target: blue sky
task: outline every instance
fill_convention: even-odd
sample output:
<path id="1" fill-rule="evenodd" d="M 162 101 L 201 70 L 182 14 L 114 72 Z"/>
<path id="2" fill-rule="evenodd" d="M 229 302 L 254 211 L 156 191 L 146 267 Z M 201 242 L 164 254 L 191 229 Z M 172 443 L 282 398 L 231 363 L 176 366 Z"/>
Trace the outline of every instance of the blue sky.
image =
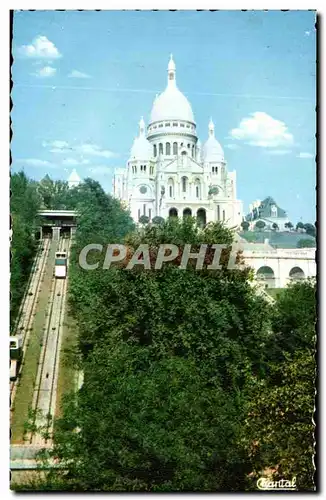
<path id="1" fill-rule="evenodd" d="M 243 200 L 245 212 L 252 201 L 271 195 L 293 221 L 315 221 L 315 190 L 316 182 L 315 149 L 315 88 L 316 82 L 314 13 L 307 11 L 282 12 L 278 11 L 165 12 L 73 11 L 39 11 L 35 12 L 15 12 L 13 32 L 13 111 L 12 170 L 17 171 L 23 168 L 31 178 L 40 179 L 47 173 L 54 178 L 66 179 L 74 167 L 83 178 L 89 176 L 99 181 L 107 191 L 111 191 L 114 168 L 125 166 L 134 137 L 138 134 L 138 123 L 142 114 L 147 123 L 155 94 L 165 89 L 169 54 L 173 53 L 177 69 L 177 85 L 190 101 L 194 112 L 199 137 L 203 144 L 208 135 L 208 122 L 211 115 L 215 123 L 215 135 L 223 146 L 229 170 L 237 170 L 237 196 Z"/>

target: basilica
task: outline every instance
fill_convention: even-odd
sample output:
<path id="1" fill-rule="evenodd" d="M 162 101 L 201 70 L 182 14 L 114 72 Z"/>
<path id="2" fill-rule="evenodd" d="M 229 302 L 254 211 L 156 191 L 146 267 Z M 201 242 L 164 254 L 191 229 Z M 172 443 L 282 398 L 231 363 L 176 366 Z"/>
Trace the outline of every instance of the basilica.
<path id="1" fill-rule="evenodd" d="M 176 81 L 176 65 L 171 55 L 167 72 L 167 85 L 164 91 L 155 98 L 147 128 L 142 117 L 139 123 L 139 132 L 132 146 L 129 159 L 125 168 L 116 170 L 113 183 L 114 196 L 120 199 L 130 211 L 131 215 L 136 222 L 144 215 L 151 220 L 156 216 L 166 218 L 170 216 L 182 217 L 188 215 L 196 217 L 199 223 L 205 224 L 211 221 L 224 221 L 229 227 L 239 226 L 243 218 L 241 201 L 236 198 L 236 172 L 228 170 L 222 147 L 215 137 L 214 124 L 211 118 L 208 125 L 208 137 L 202 146 L 198 137 L 195 119 L 190 103 L 178 88 Z"/>

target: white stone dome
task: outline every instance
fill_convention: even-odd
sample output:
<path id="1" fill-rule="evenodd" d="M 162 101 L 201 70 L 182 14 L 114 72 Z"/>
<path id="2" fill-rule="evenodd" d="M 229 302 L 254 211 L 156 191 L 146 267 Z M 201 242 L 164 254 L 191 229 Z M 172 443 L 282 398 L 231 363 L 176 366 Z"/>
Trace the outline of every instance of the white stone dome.
<path id="1" fill-rule="evenodd" d="M 150 123 L 165 120 L 179 120 L 188 121 L 194 123 L 195 121 L 191 106 L 188 100 L 177 87 L 175 76 L 176 72 L 175 65 L 171 55 L 171 58 L 168 67 L 168 84 L 165 90 L 158 96 L 156 98 L 153 104 L 150 119 Z"/>
<path id="2" fill-rule="evenodd" d="M 211 119 L 209 125 L 209 137 L 205 143 L 203 147 L 203 160 L 206 162 L 219 162 L 224 161 L 224 152 L 220 144 L 215 137 L 214 130 L 214 125 Z"/>
<path id="3" fill-rule="evenodd" d="M 145 124 L 143 118 L 142 118 L 139 124 L 140 129 L 139 136 L 135 138 L 131 150 L 130 156 L 130 160 L 142 160 L 147 161 L 152 158 L 152 147 L 150 143 L 146 138 L 145 133 Z"/>

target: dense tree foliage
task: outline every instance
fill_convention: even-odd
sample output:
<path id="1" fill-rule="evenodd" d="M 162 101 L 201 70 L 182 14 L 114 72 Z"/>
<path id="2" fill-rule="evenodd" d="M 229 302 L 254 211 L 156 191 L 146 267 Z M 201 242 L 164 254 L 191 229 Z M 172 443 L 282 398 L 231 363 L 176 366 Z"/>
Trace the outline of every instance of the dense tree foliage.
<path id="1" fill-rule="evenodd" d="M 297 246 L 299 248 L 312 248 L 316 247 L 316 243 L 314 240 L 310 239 L 303 238 L 298 241 Z"/>
<path id="2" fill-rule="evenodd" d="M 78 209 L 78 225 L 69 268 L 69 308 L 78 325 L 78 356 L 84 373 L 84 384 L 79 391 L 66 397 L 62 416 L 55 424 L 54 447 L 50 455 L 60 460 L 66 469 L 60 473 L 51 470 L 41 488 L 92 491 L 143 491 L 152 492 L 195 491 L 233 491 L 256 490 L 256 478 L 273 467 L 275 478 L 292 479 L 295 475 L 300 490 L 313 489 L 313 422 L 315 371 L 315 283 L 309 280 L 293 284 L 281 293 L 273 307 L 257 294 L 252 282 L 253 272 L 247 268 L 228 269 L 227 264 L 234 233 L 220 222 L 198 227 L 194 218 L 160 220 L 136 230 L 130 216 L 115 199 L 105 193 L 97 182 L 89 179 L 69 192 L 71 207 Z M 186 271 L 179 268 L 185 243 L 192 245 L 192 252 L 198 252 L 201 244 L 207 244 L 205 264 L 212 263 L 213 244 L 224 244 L 220 270 L 196 269 L 196 261 L 190 258 Z M 128 250 L 125 258 L 104 269 L 106 244 L 126 243 Z M 152 269 L 144 269 L 141 261 L 130 270 L 125 270 L 125 265 L 139 245 L 147 243 Z M 176 259 L 154 270 L 159 244 L 176 244 L 179 249 Z M 88 263 L 100 262 L 98 268 L 90 271 L 79 267 L 79 255 L 84 246 L 95 243 L 103 246 L 103 251 L 90 251 L 87 258 Z M 237 262 L 243 262 L 239 252 Z"/>
<path id="3" fill-rule="evenodd" d="M 68 182 L 58 180 L 54 181 L 47 174 L 38 184 L 38 191 L 41 197 L 42 201 L 42 208 L 50 210 L 56 209 L 61 210 L 69 209 L 73 209 L 75 204 L 74 195 L 75 191 L 70 189 L 69 188 Z"/>
<path id="4" fill-rule="evenodd" d="M 241 224 L 242 229 L 245 231 L 247 231 L 249 229 L 250 223 L 247 221 L 242 221 Z"/>
<path id="5" fill-rule="evenodd" d="M 314 490 L 314 466 L 313 462 L 314 450 L 314 408 L 316 377 L 315 347 L 316 337 L 315 331 L 316 313 L 316 285 L 314 280 L 291 284 L 279 297 L 272 318 L 272 326 L 274 334 L 268 345 L 269 360 L 268 367 L 268 375 L 262 380 L 253 377 L 251 394 L 248 403 L 247 436 L 251 444 L 251 452 L 257 473 L 267 467 L 273 467 L 275 479 L 291 479 L 295 476 L 297 485 L 300 490 Z"/>
<path id="6" fill-rule="evenodd" d="M 266 224 L 263 220 L 258 220 L 255 225 L 256 228 L 260 230 L 263 230 L 265 228 Z"/>
<path id="7" fill-rule="evenodd" d="M 139 222 L 144 225 L 149 223 L 149 219 L 150 220 L 148 216 L 144 215 L 143 215 L 139 218 Z"/>
<path id="8" fill-rule="evenodd" d="M 155 224 L 160 225 L 158 224 L 163 224 L 164 222 L 164 218 L 163 218 L 159 216 L 155 216 L 152 220 L 152 223 Z"/>
<path id="9" fill-rule="evenodd" d="M 257 295 L 250 284 L 251 274 L 249 270 L 228 270 L 222 256 L 222 269 L 214 271 L 197 271 L 192 262 L 184 271 L 177 269 L 178 259 L 159 270 L 143 270 L 140 265 L 127 272 L 118 265 L 106 270 L 85 271 L 72 264 L 70 288 L 72 310 L 79 324 L 79 344 L 83 359 L 84 385 L 78 396 L 71 399 L 67 405 L 64 418 L 57 423 L 55 452 L 68 466 L 67 480 L 74 489 L 137 491 L 235 491 L 244 489 L 252 466 L 241 443 L 246 413 L 246 395 L 252 374 L 261 379 L 266 371 L 265 347 L 270 337 L 270 312 L 268 304 Z M 232 232 L 220 223 L 210 224 L 201 231 L 190 217 L 182 222 L 175 218 L 156 226 L 147 226 L 139 233 L 129 233 L 125 240 L 131 250 L 143 243 L 149 243 L 151 255 L 155 257 L 159 243 L 192 244 L 194 252 L 201 243 L 223 243 L 229 246 L 234 238 Z M 85 228 L 94 226 L 86 223 L 88 215 L 84 214 Z M 76 243 L 83 232 L 80 225 Z"/>
<path id="10" fill-rule="evenodd" d="M 315 225 L 314 225 L 310 223 L 306 223 L 305 225 L 304 223 L 304 228 L 307 234 L 314 237 L 316 236 L 316 229 Z"/>
<path id="11" fill-rule="evenodd" d="M 11 322 L 13 322 L 17 314 L 25 289 L 30 273 L 37 246 L 34 236 L 36 230 L 38 226 L 38 217 L 37 213 L 40 207 L 40 198 L 37 191 L 37 183 L 27 178 L 23 171 L 12 175 L 10 183 L 11 194 L 10 205 L 11 223 L 12 229 L 10 279 L 11 301 L 10 299 Z"/>

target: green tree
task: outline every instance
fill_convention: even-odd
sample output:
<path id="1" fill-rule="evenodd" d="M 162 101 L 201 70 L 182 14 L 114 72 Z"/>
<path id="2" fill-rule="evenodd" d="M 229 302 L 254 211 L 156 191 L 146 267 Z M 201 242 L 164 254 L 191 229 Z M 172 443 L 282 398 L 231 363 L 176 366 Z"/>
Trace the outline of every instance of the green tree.
<path id="1" fill-rule="evenodd" d="M 11 296 L 10 301 L 11 323 L 13 323 L 18 311 L 30 273 L 37 246 L 34 236 L 39 224 L 38 211 L 40 207 L 40 198 L 37 191 L 37 186 L 35 182 L 27 178 L 23 171 L 11 175 L 10 186 L 11 191 L 10 206 L 11 222 L 13 231 L 11 244 L 10 285 Z"/>
<path id="2" fill-rule="evenodd" d="M 266 225 L 264 221 L 260 220 L 258 220 L 255 225 L 255 227 L 261 231 L 265 228 Z"/>
<path id="3" fill-rule="evenodd" d="M 80 186 L 69 188 L 68 182 L 60 180 L 52 180 L 48 174 L 38 183 L 38 189 L 42 202 L 42 208 L 52 210 L 64 210 L 75 209 L 83 196 L 83 190 Z"/>
<path id="4" fill-rule="evenodd" d="M 290 230 L 294 227 L 292 223 L 290 222 L 286 222 L 284 225 L 284 227 L 289 229 Z"/>
<path id="5" fill-rule="evenodd" d="M 307 224 L 304 224 L 304 228 L 307 234 L 314 237 L 316 236 L 316 228 L 313 224 L 309 223 L 305 223 Z"/>
<path id="6" fill-rule="evenodd" d="M 164 223 L 164 218 L 163 218 L 159 216 L 155 216 L 152 221 L 153 224 L 159 225 Z"/>
<path id="7" fill-rule="evenodd" d="M 272 227 L 276 232 L 279 228 L 278 224 L 274 222 L 272 225 Z"/>
<path id="8" fill-rule="evenodd" d="M 297 248 L 311 248 L 316 247 L 316 242 L 314 240 L 308 239 L 300 239 L 297 244 Z"/>
<path id="9" fill-rule="evenodd" d="M 249 229 L 250 223 L 247 221 L 242 221 L 241 224 L 242 229 L 245 231 L 247 231 Z"/>
<path id="10" fill-rule="evenodd" d="M 304 224 L 302 222 L 298 222 L 296 226 L 296 230 L 297 232 L 299 228 L 301 230 L 304 229 Z"/>
<path id="11" fill-rule="evenodd" d="M 267 375 L 263 380 L 253 376 L 251 386 L 252 392 L 248 401 L 248 417 L 246 421 L 248 452 L 252 457 L 256 476 L 261 474 L 265 468 L 275 468 L 274 479 L 288 479 L 297 478 L 297 484 L 300 490 L 311 490 L 313 485 L 314 425 L 313 421 L 314 409 L 316 367 L 315 354 L 316 332 L 316 283 L 314 279 L 308 279 L 303 282 L 292 284 L 279 294 L 272 316 L 272 326 L 273 334 L 266 346 L 268 354 L 268 368 Z"/>
<path id="12" fill-rule="evenodd" d="M 250 283 L 252 272 L 248 269 L 227 270 L 227 248 L 221 257 L 222 269 L 197 271 L 192 260 L 185 271 L 178 269 L 184 243 L 192 243 L 192 251 L 199 251 L 199 244 L 208 244 L 207 258 L 213 258 L 211 245 L 221 243 L 231 245 L 234 236 L 232 231 L 220 223 L 210 223 L 201 231 L 191 217 L 181 220 L 172 218 L 159 225 L 148 225 L 138 232 L 129 232 L 124 239 L 130 251 L 143 242 L 149 245 L 151 262 L 155 262 L 160 243 L 172 243 L 181 247 L 177 259 L 158 270 L 143 270 L 140 265 L 129 271 L 121 269 L 119 263 L 110 269 L 85 272 L 73 261 L 70 267 L 70 306 L 79 324 L 79 347 L 83 358 L 84 384 L 79 394 L 68 399 L 61 420 L 56 427 L 54 453 L 68 468 L 65 478 L 71 489 L 116 491 L 214 491 L 243 490 L 252 465 L 241 444 L 242 428 L 246 414 L 246 402 L 244 398 L 253 374 L 262 377 L 266 370 L 266 346 L 270 336 L 270 306 L 256 294 Z M 84 222 L 78 230 L 77 246 L 86 241 L 82 233 L 90 227 Z M 120 215 L 113 211 L 110 222 Z M 98 218 L 104 207 L 97 207 Z M 94 427 L 94 421 L 101 423 Z"/>
<path id="13" fill-rule="evenodd" d="M 139 219 L 139 223 L 144 225 L 149 223 L 149 217 L 145 215 L 142 215 Z"/>
<path id="14" fill-rule="evenodd" d="M 97 347 L 85 364 L 85 382 L 78 398 L 78 406 L 71 403 L 67 416 L 57 423 L 57 439 L 54 454 L 63 458 L 68 468 L 66 479 L 70 484 L 71 489 L 98 491 L 146 491 L 151 492 L 236 490 L 244 487 L 244 476 L 236 473 L 242 466 L 245 472 L 249 471 L 239 448 L 239 428 L 238 421 L 241 414 L 241 398 L 237 400 L 223 391 L 217 382 L 208 386 L 195 362 L 184 358 L 167 356 L 153 361 L 150 351 L 147 347 L 118 342 L 115 347 Z M 95 427 L 94 418 L 102 423 Z M 71 432 L 80 428 L 80 432 Z"/>
<path id="15" fill-rule="evenodd" d="M 314 467 L 312 459 L 314 455 L 314 425 L 315 373 L 316 369 L 314 355 L 311 349 L 301 350 L 297 349 L 292 357 L 286 353 L 284 362 L 270 365 L 270 377 L 260 382 L 253 380 L 252 385 L 254 389 L 249 402 L 248 412 L 249 416 L 246 423 L 248 435 L 248 451 L 252 457 L 255 473 L 254 480 L 261 476 L 264 469 L 274 469 L 273 480 L 285 479 L 290 481 L 296 476 L 296 485 L 299 491 L 310 491 L 314 489 Z M 251 486 L 256 489 L 255 483 Z"/>

